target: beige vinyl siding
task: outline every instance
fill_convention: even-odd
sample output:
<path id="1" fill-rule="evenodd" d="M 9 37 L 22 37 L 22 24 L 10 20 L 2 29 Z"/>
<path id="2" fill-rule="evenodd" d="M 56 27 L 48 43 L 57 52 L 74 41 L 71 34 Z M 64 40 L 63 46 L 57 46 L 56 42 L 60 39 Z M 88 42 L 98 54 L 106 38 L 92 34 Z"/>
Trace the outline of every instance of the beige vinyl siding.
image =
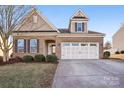
<path id="1" fill-rule="evenodd" d="M 39 30 L 53 30 L 53 29 L 50 25 L 45 22 L 47 21 L 44 21 L 44 19 L 40 17 L 40 15 L 35 11 L 31 16 L 27 18 L 25 22 L 20 28 L 21 29 L 17 29 L 21 31 L 26 31 Z M 33 16 L 37 16 L 37 23 L 34 23 L 33 20 Z"/>
<path id="2" fill-rule="evenodd" d="M 113 39 L 113 49 L 120 50 L 118 51 L 124 50 L 124 42 L 123 44 L 124 40 L 124 27 L 121 27 L 114 35 L 112 39 Z"/>

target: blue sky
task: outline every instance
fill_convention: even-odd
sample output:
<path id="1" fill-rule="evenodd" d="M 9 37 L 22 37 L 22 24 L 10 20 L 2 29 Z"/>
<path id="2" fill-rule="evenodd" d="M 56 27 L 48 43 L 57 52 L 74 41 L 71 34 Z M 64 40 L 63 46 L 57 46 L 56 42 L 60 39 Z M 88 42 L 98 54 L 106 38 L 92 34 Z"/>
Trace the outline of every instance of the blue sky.
<path id="1" fill-rule="evenodd" d="M 109 6 L 103 5 L 51 5 L 45 6 L 47 5 L 40 5 L 42 6 L 37 6 L 37 7 L 48 19 L 51 23 L 58 28 L 68 28 L 69 22 L 69 21 L 72 16 L 78 9 L 82 9 L 89 18 L 88 29 L 91 30 L 101 32 L 106 34 L 105 39 L 105 41 L 111 41 L 112 39 L 112 35 L 119 29 L 122 24 L 124 24 L 124 6 L 116 6 L 118 5 L 114 6 L 110 5 Z"/>

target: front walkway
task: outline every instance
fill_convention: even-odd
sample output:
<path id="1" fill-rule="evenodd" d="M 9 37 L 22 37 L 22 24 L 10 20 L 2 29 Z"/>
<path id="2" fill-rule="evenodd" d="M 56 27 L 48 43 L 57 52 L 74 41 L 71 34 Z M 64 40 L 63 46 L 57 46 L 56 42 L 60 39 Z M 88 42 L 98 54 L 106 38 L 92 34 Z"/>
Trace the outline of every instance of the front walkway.
<path id="1" fill-rule="evenodd" d="M 124 62 L 118 62 L 107 60 L 61 60 L 58 66 L 54 79 L 52 87 L 57 88 L 93 88 L 114 87 L 124 87 Z"/>

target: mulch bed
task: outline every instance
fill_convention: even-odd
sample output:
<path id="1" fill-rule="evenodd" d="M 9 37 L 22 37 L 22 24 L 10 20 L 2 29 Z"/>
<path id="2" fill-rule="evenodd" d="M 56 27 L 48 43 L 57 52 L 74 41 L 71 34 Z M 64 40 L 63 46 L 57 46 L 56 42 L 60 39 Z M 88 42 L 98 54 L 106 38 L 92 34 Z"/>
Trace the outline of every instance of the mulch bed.
<path id="1" fill-rule="evenodd" d="M 20 63 L 14 59 L 10 59 L 9 61 L 5 62 L 0 62 L 0 65 L 4 65 L 9 64 Z"/>
<path id="2" fill-rule="evenodd" d="M 10 59 L 9 61 L 5 62 L 0 62 L 0 66 L 11 64 L 20 63 L 27 63 L 25 64 L 32 63 L 37 63 L 42 64 L 40 63 L 44 64 L 48 64 L 50 63 L 54 64 L 58 64 L 58 62 L 28 62 L 18 61 L 14 59 Z"/>

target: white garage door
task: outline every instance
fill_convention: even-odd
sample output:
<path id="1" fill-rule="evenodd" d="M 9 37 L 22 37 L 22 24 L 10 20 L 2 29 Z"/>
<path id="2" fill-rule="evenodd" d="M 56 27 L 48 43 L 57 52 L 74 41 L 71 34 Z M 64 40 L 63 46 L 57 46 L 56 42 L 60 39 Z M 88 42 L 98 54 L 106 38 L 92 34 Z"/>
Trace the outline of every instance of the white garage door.
<path id="1" fill-rule="evenodd" d="M 78 43 L 80 42 L 76 43 L 77 42 L 73 43 L 72 43 L 65 42 L 61 43 L 61 58 L 64 59 L 99 59 L 99 44 L 97 43 Z"/>

